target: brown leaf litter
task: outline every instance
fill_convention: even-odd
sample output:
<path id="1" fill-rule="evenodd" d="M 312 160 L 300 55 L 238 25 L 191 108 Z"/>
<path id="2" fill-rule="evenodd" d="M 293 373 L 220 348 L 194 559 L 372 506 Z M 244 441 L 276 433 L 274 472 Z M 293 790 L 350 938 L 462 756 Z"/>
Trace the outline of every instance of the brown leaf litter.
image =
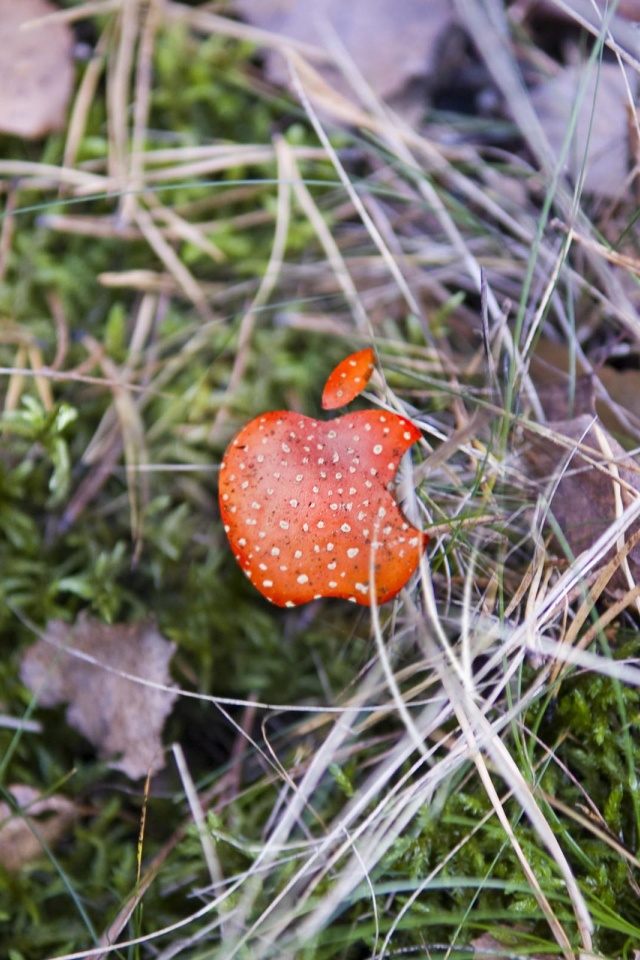
<path id="1" fill-rule="evenodd" d="M 73 33 L 66 23 L 59 21 L 38 24 L 34 22 L 56 11 L 56 7 L 45 0 L 0 0 L 0 131 L 23 138 L 39 138 L 65 127 L 67 109 L 72 93 L 74 78 L 73 53 Z"/>
<path id="2" fill-rule="evenodd" d="M 21 665 L 21 679 L 38 697 L 39 704 L 45 708 L 67 703 L 67 721 L 96 747 L 100 756 L 109 759 L 112 766 L 134 780 L 158 771 L 165 765 L 161 736 L 165 720 L 172 708 L 178 693 L 166 688 L 171 685 L 168 667 L 176 646 L 166 640 L 152 623 L 106 625 L 87 617 L 81 617 L 74 626 L 57 620 L 49 623 L 42 638 L 27 650 Z"/>
<path id="3" fill-rule="evenodd" d="M 601 197 L 620 198 L 628 186 L 631 154 L 629 108 L 629 94 L 633 95 L 637 85 L 635 77 L 624 74 L 618 63 L 602 63 L 595 67 L 582 63 L 567 66 L 535 88 L 531 95 L 532 102 L 553 151 L 558 158 L 566 152 L 565 164 L 574 182 L 583 178 L 584 190 Z M 576 128 L 568 144 L 568 137 L 573 121 Z"/>
<path id="4" fill-rule="evenodd" d="M 589 376 L 577 381 L 575 396 L 575 415 L 564 419 L 551 419 L 540 429 L 527 431 L 528 446 L 524 452 L 524 461 L 528 474 L 544 484 L 544 496 L 549 498 L 549 509 L 565 542 L 559 545 L 562 552 L 568 551 L 573 557 L 593 547 L 598 539 L 640 494 L 640 471 L 637 464 L 595 415 Z M 633 588 L 640 580 L 640 543 L 634 544 L 622 560 L 621 554 L 622 540 L 604 556 L 601 568 L 618 556 L 621 561 L 612 573 L 605 592 L 617 597 Z M 557 396 L 558 385 L 552 385 L 545 392 L 546 411 L 552 415 L 562 408 Z M 624 536 L 625 544 L 640 531 L 640 522 L 636 521 L 629 526 Z"/>
<path id="5" fill-rule="evenodd" d="M 250 23 L 281 37 L 314 45 L 326 54 L 325 62 L 316 64 L 328 82 L 343 93 L 348 87 L 340 71 L 333 63 L 336 54 L 342 48 L 377 96 L 386 101 L 398 96 L 411 81 L 428 76 L 435 62 L 439 37 L 455 16 L 449 0 L 430 0 L 427 12 L 423 0 L 338 0 L 317 0 L 310 6 L 307 0 L 295 0 L 284 4 L 279 0 L 237 0 L 236 9 Z M 271 83 L 286 84 L 289 78 L 287 63 L 275 46 L 266 50 L 265 71 Z"/>
<path id="6" fill-rule="evenodd" d="M 72 801 L 59 795 L 53 795 L 43 798 L 39 792 L 30 786 L 22 785 L 12 785 L 8 789 L 13 797 L 18 810 L 16 810 L 5 801 L 0 802 L 0 863 L 9 872 L 17 872 L 27 863 L 42 856 L 46 848 L 55 844 L 78 814 L 78 809 Z"/>

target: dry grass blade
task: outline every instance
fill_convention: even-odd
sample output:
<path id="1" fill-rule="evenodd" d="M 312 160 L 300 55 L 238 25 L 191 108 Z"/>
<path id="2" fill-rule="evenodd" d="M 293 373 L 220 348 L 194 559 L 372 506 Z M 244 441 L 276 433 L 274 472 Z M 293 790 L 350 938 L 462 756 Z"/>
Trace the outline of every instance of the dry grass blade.
<path id="1" fill-rule="evenodd" d="M 73 187 L 87 195 L 104 195 L 105 180 L 103 177 L 95 175 L 77 168 L 58 167 L 54 165 L 24 161 L 0 160 L 0 176 L 19 179 L 27 179 L 30 188 L 48 191 L 63 186 Z"/>
<path id="2" fill-rule="evenodd" d="M 310 119 L 318 136 L 334 166 L 353 203 L 354 207 L 381 254 L 385 263 L 407 302 L 409 308 L 416 313 L 420 312 L 419 307 L 400 270 L 396 260 L 391 254 L 383 240 L 376 226 L 353 187 L 314 110 L 298 77 L 298 72 L 300 68 L 304 69 L 304 62 L 294 54 L 290 54 L 290 65 L 293 75 L 295 86 Z"/>
<path id="3" fill-rule="evenodd" d="M 126 386 L 127 378 L 123 380 L 121 372 L 102 352 L 100 344 L 87 337 L 86 342 L 91 351 L 100 358 L 100 364 L 113 389 L 114 408 L 118 418 L 125 458 L 132 534 L 135 542 L 140 545 L 143 534 L 144 506 L 148 497 L 147 484 L 143 468 L 148 459 L 146 446 L 144 425 L 136 404 Z"/>
<path id="4" fill-rule="evenodd" d="M 258 29 L 231 19 L 219 16 L 207 10 L 195 9 L 182 4 L 166 0 L 165 4 L 166 14 L 169 19 L 181 23 L 185 23 L 194 29 L 209 34 L 214 34 L 230 37 L 259 45 L 268 45 L 288 51 L 290 49 L 298 50 L 301 54 L 320 59 L 325 59 L 326 55 L 322 50 L 312 45 L 292 40 L 287 40 L 271 32 Z"/>
<path id="5" fill-rule="evenodd" d="M 295 172 L 291 154 L 281 137 L 275 141 L 278 170 L 278 189 L 276 222 L 272 248 L 264 274 L 251 304 L 244 314 L 240 327 L 234 363 L 229 379 L 226 394 L 231 399 L 239 387 L 246 371 L 251 338 L 257 321 L 258 312 L 268 301 L 278 281 L 283 263 L 291 216 L 291 185 L 295 180 Z M 212 426 L 210 435 L 212 440 L 218 439 L 228 411 L 224 403 L 219 408 Z"/>
<path id="6" fill-rule="evenodd" d="M 290 153 L 289 162 L 293 179 L 293 189 L 301 207 L 313 225 L 319 240 L 353 314 L 357 330 L 362 334 L 370 333 L 369 321 L 354 283 L 338 246 L 332 234 L 297 169 L 294 158 Z"/>
<path id="7" fill-rule="evenodd" d="M 567 860 L 549 824 L 538 807 L 528 784 L 500 739 L 498 730 L 493 728 L 476 703 L 477 693 L 471 685 L 471 678 L 467 671 L 458 670 L 458 676 L 446 668 L 439 670 L 441 682 L 460 724 L 461 734 L 507 837 L 513 848 L 558 944 L 569 959 L 572 955 L 570 941 L 538 883 L 535 873 L 513 831 L 491 779 L 483 754 L 485 751 L 495 768 L 517 798 L 522 808 L 552 855 L 566 883 L 581 932 L 582 943 L 585 949 L 591 949 L 592 922 L 583 896 Z M 422 586 L 429 618 L 428 623 L 433 633 L 423 632 L 422 644 L 435 660 L 434 639 L 441 631 L 431 580 L 424 570 Z M 455 662 L 452 652 L 448 661 Z"/>
<path id="8" fill-rule="evenodd" d="M 70 168 L 74 167 L 81 141 L 87 126 L 89 112 L 97 91 L 100 80 L 105 68 L 107 52 L 113 41 L 112 23 L 109 23 L 102 33 L 94 50 L 94 55 L 83 76 L 76 94 L 69 119 L 62 163 L 63 167 Z"/>
<path id="9" fill-rule="evenodd" d="M 138 38 L 138 22 L 139 0 L 128 0 L 121 4 L 117 21 L 116 49 L 107 60 L 108 77 L 107 86 L 108 94 L 109 146 L 108 170 L 115 190 L 122 193 L 120 213 L 124 220 L 125 206 L 131 202 L 127 198 L 129 184 L 128 179 L 128 155 L 129 137 L 128 112 L 130 82 L 133 71 L 135 46 Z"/>
<path id="10" fill-rule="evenodd" d="M 151 247 L 165 266 L 170 276 L 174 278 L 177 285 L 198 310 L 204 321 L 209 323 L 213 318 L 212 312 L 200 285 L 180 259 L 173 248 L 166 240 L 148 211 L 138 206 L 133 215 L 136 223 Z"/>

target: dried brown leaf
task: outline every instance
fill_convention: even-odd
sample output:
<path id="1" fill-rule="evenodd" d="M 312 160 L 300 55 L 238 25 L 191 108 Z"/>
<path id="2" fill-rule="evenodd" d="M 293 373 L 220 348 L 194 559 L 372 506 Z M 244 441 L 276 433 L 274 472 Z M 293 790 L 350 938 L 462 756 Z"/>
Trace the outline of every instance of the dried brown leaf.
<path id="1" fill-rule="evenodd" d="M 592 419 L 595 414 L 595 402 L 592 377 L 587 374 L 577 378 L 571 383 L 563 380 L 551 381 L 539 387 L 537 393 L 545 415 L 548 421 L 555 422 L 588 414 Z"/>
<path id="2" fill-rule="evenodd" d="M 629 160 L 628 81 L 634 89 L 634 77 L 625 78 L 618 64 L 603 63 L 585 79 L 585 66 L 567 66 L 556 76 L 538 86 L 532 93 L 532 102 L 554 152 L 560 157 L 570 130 L 573 113 L 577 109 L 576 127 L 570 142 L 566 165 L 573 179 L 579 179 L 584 163 L 584 190 L 599 196 L 620 197 L 629 173 Z"/>
<path id="3" fill-rule="evenodd" d="M 175 648 L 149 623 L 107 625 L 83 616 L 74 626 L 56 620 L 49 624 L 43 637 L 26 652 L 21 665 L 21 680 L 34 692 L 38 691 L 39 703 L 46 707 L 67 703 L 67 721 L 96 747 L 100 756 L 114 759 L 112 766 L 134 779 L 156 772 L 165 765 L 161 737 L 164 722 L 177 696 L 172 690 L 160 689 L 170 685 L 168 667 Z M 140 677 L 141 683 L 129 677 Z"/>
<path id="4" fill-rule="evenodd" d="M 236 7 L 239 13 L 253 25 L 295 40 L 307 42 L 327 51 L 331 60 L 332 37 L 337 37 L 372 89 L 381 99 L 389 99 L 399 94 L 411 80 L 429 75 L 436 51 L 436 41 L 452 18 L 453 12 L 450 0 L 431 0 L 426 6 L 423 0 L 341 0 L 315 0 L 311 7 L 307 0 L 237 0 Z M 269 50 L 266 54 L 266 70 L 271 82 L 285 84 L 288 80 L 287 66 L 281 55 Z M 344 83 L 338 70 L 317 64 L 330 84 L 344 90 Z"/>
<path id="5" fill-rule="evenodd" d="M 530 475 L 542 481 L 547 491 L 551 491 L 550 509 L 573 555 L 577 555 L 590 548 L 620 514 L 640 493 L 640 475 L 637 464 L 593 415 L 586 413 L 574 418 L 547 423 L 547 435 L 533 434 L 524 458 Z M 618 567 L 609 582 L 608 592 L 616 595 L 640 580 L 640 544 L 630 550 L 624 565 Z M 635 523 L 628 528 L 625 535 L 627 540 L 640 529 L 640 523 Z M 617 553 L 614 548 L 602 559 L 602 567 Z"/>
<path id="6" fill-rule="evenodd" d="M 503 958 L 507 960 L 515 956 L 515 952 L 518 951 L 517 934 L 514 928 L 504 929 L 505 941 L 501 942 L 488 932 L 471 941 L 474 960 L 499 960 Z M 548 960 L 550 954 L 532 954 L 527 951 L 526 956 L 531 960 Z M 522 948 L 528 940 L 528 931 L 523 928 Z"/>
<path id="7" fill-rule="evenodd" d="M 27 138 L 38 138 L 64 127 L 67 108 L 72 92 L 74 75 L 73 60 L 73 34 L 68 25 L 60 22 L 29 26 L 29 22 L 52 13 L 56 8 L 46 0 L 0 0 L 0 131 Z"/>
<path id="8" fill-rule="evenodd" d="M 41 856 L 45 848 L 53 845 L 65 832 L 72 821 L 78 814 L 78 809 L 72 801 L 59 795 L 52 795 L 42 799 L 38 791 L 31 787 L 23 785 L 14 785 L 8 788 L 20 810 L 16 813 L 7 802 L 0 802 L 0 863 L 9 871 L 16 872 L 25 864 Z"/>
<path id="9" fill-rule="evenodd" d="M 613 6 L 609 0 L 586 0 L 563 0 L 562 6 L 555 0 L 522 0 L 520 6 L 528 15 L 532 14 L 547 21 L 547 26 L 552 29 L 558 21 L 561 24 L 580 22 L 584 20 L 596 23 L 601 22 L 601 18 L 606 15 L 608 28 L 615 36 L 614 29 L 620 19 L 635 21 L 640 21 L 640 5 L 637 0 L 620 0 Z"/>
<path id="10" fill-rule="evenodd" d="M 607 364 L 596 366 L 593 373 L 585 373 L 579 357 L 576 363 L 578 377 L 573 370 L 572 352 L 565 344 L 553 342 L 542 337 L 536 345 L 536 351 L 531 359 L 530 372 L 547 420 L 561 420 L 584 413 L 596 413 L 606 428 L 617 436 L 628 436 L 630 445 L 637 445 L 638 431 L 629 425 L 640 424 L 640 371 L 633 369 L 619 369 Z M 606 400 L 594 390 L 596 381 L 606 390 Z"/>

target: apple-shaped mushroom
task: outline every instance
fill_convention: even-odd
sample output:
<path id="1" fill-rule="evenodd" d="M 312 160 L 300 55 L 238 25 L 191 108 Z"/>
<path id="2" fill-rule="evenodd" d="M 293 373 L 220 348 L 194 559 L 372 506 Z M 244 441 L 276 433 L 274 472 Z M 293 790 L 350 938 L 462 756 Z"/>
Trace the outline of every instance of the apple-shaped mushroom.
<path id="1" fill-rule="evenodd" d="M 321 597 L 339 597 L 365 605 L 390 601 L 410 579 L 428 542 L 429 537 L 406 520 L 389 490 L 401 457 L 420 436 L 418 428 L 407 419 L 386 411 L 364 410 L 324 422 L 289 411 L 267 412 L 248 423 L 231 442 L 222 460 L 219 483 L 219 502 L 224 528 L 236 558 L 248 578 L 267 599 L 280 606 L 292 607 Z M 323 406 L 333 408 L 353 399 L 365 386 L 373 370 L 373 351 L 362 351 L 340 363 L 329 378 L 323 396 Z"/>

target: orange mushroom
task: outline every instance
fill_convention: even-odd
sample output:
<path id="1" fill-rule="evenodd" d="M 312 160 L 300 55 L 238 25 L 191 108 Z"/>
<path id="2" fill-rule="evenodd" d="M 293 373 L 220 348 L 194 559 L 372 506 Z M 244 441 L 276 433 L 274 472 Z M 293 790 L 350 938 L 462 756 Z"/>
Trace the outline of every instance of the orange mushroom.
<path id="1" fill-rule="evenodd" d="M 237 561 L 250 580 L 266 598 L 277 605 L 291 607 L 322 597 L 339 597 L 365 605 L 390 601 L 414 573 L 429 537 L 406 521 L 388 488 L 395 475 L 400 458 L 421 435 L 417 427 L 406 419 L 390 412 L 367 410 L 341 416 L 327 423 L 287 411 L 268 412 L 248 423 L 230 444 L 222 460 L 219 484 L 219 500 L 223 524 Z M 364 385 L 372 371 L 359 363 L 356 369 Z M 352 391 L 348 377 L 337 381 Z"/>

